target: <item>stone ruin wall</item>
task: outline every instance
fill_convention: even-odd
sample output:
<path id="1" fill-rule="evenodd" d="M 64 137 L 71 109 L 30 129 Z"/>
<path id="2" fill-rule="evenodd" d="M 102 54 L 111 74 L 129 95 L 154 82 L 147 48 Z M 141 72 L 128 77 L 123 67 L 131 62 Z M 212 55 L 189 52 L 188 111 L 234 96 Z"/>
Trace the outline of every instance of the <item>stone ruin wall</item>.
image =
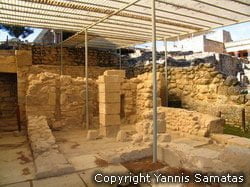
<path id="1" fill-rule="evenodd" d="M 202 53 L 199 53 L 186 56 L 178 56 L 174 57 L 174 59 L 169 57 L 168 60 L 168 66 L 171 67 L 183 67 L 196 66 L 200 64 L 209 63 L 213 65 L 216 69 L 218 71 L 222 73 L 227 76 L 236 76 L 238 73 L 243 71 L 242 66 L 243 63 L 247 63 L 249 62 L 245 59 L 235 57 L 225 54 L 206 52 Z M 146 65 L 143 64 L 145 63 L 139 63 L 135 66 L 127 70 L 127 73 L 129 77 L 133 77 L 137 76 L 146 72 L 152 72 L 152 64 Z M 161 71 L 163 72 L 164 70 L 164 64 L 157 64 L 157 68 Z"/>
<path id="2" fill-rule="evenodd" d="M 33 64 L 54 65 L 60 65 L 61 63 L 61 50 L 60 46 L 23 46 L 20 48 L 24 50 L 28 50 L 32 51 L 32 58 Z M 92 48 L 89 48 L 88 53 L 88 62 L 89 66 L 117 66 L 119 59 L 118 55 L 113 51 L 96 49 Z M 62 52 L 62 64 L 64 65 L 68 65 L 75 66 L 84 65 L 85 58 L 85 54 L 84 49 L 85 48 L 63 47 Z"/>
<path id="3" fill-rule="evenodd" d="M 29 75 L 28 79 L 29 83 L 26 96 L 26 112 L 27 116 L 46 116 L 49 124 L 53 129 L 59 129 L 63 127 L 78 127 L 85 126 L 85 79 L 81 77 L 75 78 L 70 77 L 65 75 L 59 76 L 58 74 L 46 73 L 41 73 L 36 75 L 34 74 Z M 90 125 L 94 124 L 94 119 L 98 114 L 99 112 L 97 100 L 98 97 L 97 92 L 97 84 L 91 79 L 88 80 L 89 90 L 89 102 L 88 100 L 89 107 Z"/>
<path id="4" fill-rule="evenodd" d="M 28 50 L 15 50 L 17 51 L 10 50 L 1 52 L 2 56 L 1 57 L 1 62 L 3 58 L 6 62 L 9 58 L 14 59 L 13 63 L 15 63 L 15 68 L 10 70 L 14 72 L 12 73 L 17 73 L 17 90 L 18 102 L 20 110 L 20 117 L 22 128 L 25 128 L 27 119 L 26 116 L 26 92 L 28 88 L 28 78 L 30 74 L 38 74 L 44 72 L 48 72 L 53 73 L 60 74 L 60 65 L 52 65 L 53 63 L 46 65 L 40 64 L 42 65 L 37 65 L 37 62 L 34 61 L 33 55 L 31 50 L 29 46 Z M 85 69 L 84 66 L 77 66 L 69 61 L 70 62 L 63 65 L 63 74 L 72 76 L 73 78 L 80 77 L 84 77 L 85 73 Z M 97 79 L 99 75 L 102 75 L 104 71 L 112 67 L 107 67 L 103 64 L 105 67 L 95 66 L 94 67 L 95 63 L 91 63 L 93 64 L 89 66 L 89 78 L 93 79 Z M 109 60 L 117 58 L 112 54 L 106 51 L 107 55 L 112 56 Z M 7 70 L 11 68 L 5 67 L 4 72 L 8 68 Z M 112 60 L 111 63 L 115 63 L 115 60 Z M 77 58 L 77 55 L 75 56 L 71 58 Z M 99 60 L 104 63 L 104 60 Z M 102 56 L 106 56 L 103 53 Z M 94 58 L 91 59 L 94 60 Z"/>
<path id="5" fill-rule="evenodd" d="M 241 125 L 242 120 L 241 117 L 242 113 L 241 112 L 244 107 L 246 111 L 246 121 L 250 122 L 250 107 L 249 109 L 250 102 L 245 94 L 241 94 L 242 89 L 237 79 L 231 76 L 226 77 L 222 74 L 217 71 L 211 64 L 201 64 L 193 68 L 190 67 L 186 68 L 173 68 L 169 70 L 168 77 L 168 86 L 169 100 L 181 100 L 183 108 L 185 108 L 209 114 L 216 116 L 220 112 L 222 113 L 222 117 L 226 119 L 227 123 L 235 125 Z"/>
<path id="6" fill-rule="evenodd" d="M 226 119 L 227 123 L 235 125 L 241 125 L 242 119 L 241 112 L 244 107 L 246 111 L 246 122 L 250 123 L 250 102 L 248 96 L 241 94 L 242 87 L 240 87 L 239 82 L 232 76 L 227 77 L 216 70 L 216 69 L 210 62 L 205 64 L 200 64 L 196 66 L 186 67 L 174 67 L 168 68 L 168 99 L 171 101 L 181 101 L 182 107 L 187 109 L 217 116 L 220 111 L 224 119 Z M 138 114 L 140 115 L 142 110 L 152 107 L 152 73 L 145 73 L 131 79 L 128 79 L 123 88 L 123 92 L 127 93 L 127 98 L 129 104 L 125 104 L 125 113 L 129 118 L 136 119 L 134 115 Z M 165 86 L 164 69 L 160 68 L 157 76 L 158 82 L 158 98 L 162 100 L 157 102 L 164 106 L 165 94 Z M 129 85 L 134 97 L 131 97 L 128 84 Z M 125 102 L 126 100 L 126 94 L 125 95 Z"/>

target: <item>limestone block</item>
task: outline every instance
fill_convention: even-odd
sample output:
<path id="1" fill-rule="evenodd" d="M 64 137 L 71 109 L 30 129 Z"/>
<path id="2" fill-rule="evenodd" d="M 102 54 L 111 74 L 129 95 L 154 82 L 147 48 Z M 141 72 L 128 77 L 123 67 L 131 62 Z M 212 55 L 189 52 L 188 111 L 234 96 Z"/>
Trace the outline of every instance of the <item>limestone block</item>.
<path id="1" fill-rule="evenodd" d="M 104 73 L 104 75 L 117 75 L 123 78 L 125 78 L 125 70 L 106 70 Z"/>
<path id="2" fill-rule="evenodd" d="M 56 93 L 49 93 L 48 104 L 51 105 L 56 105 Z"/>
<path id="3" fill-rule="evenodd" d="M 101 92 L 103 93 L 99 93 L 99 102 L 104 103 L 120 103 L 121 98 L 120 93 L 121 92 L 113 92 L 109 93 Z"/>
<path id="4" fill-rule="evenodd" d="M 157 127 L 158 133 L 165 133 L 166 131 L 166 121 L 164 120 L 157 120 Z"/>
<path id="5" fill-rule="evenodd" d="M 120 103 L 99 103 L 99 113 L 106 114 L 119 114 L 120 112 Z"/>
<path id="6" fill-rule="evenodd" d="M 116 137 L 118 132 L 119 132 L 120 128 L 120 126 L 116 125 L 112 126 L 100 126 L 99 132 L 101 133 L 99 134 L 105 137 Z"/>
<path id="7" fill-rule="evenodd" d="M 121 77 L 118 75 L 102 75 L 104 76 L 99 76 L 97 82 L 100 83 L 108 83 L 106 84 L 111 83 L 118 83 L 122 82 L 122 77 Z"/>
<path id="8" fill-rule="evenodd" d="M 15 51 L 16 55 L 16 59 L 17 65 L 18 67 L 23 66 L 32 65 L 32 52 L 28 50 L 17 50 Z"/>
<path id="9" fill-rule="evenodd" d="M 105 93 L 116 92 L 120 92 L 121 88 L 121 84 L 119 83 L 112 83 L 108 84 L 107 82 L 107 84 L 101 83 L 98 84 L 98 89 L 99 93 Z"/>
<path id="10" fill-rule="evenodd" d="M 96 130 L 88 130 L 87 135 L 87 140 L 94 140 L 98 139 L 99 135 L 99 132 Z"/>
<path id="11" fill-rule="evenodd" d="M 120 120 L 120 115 L 118 114 L 104 114 L 100 113 L 99 115 L 100 125 L 103 126 L 119 125 L 120 125 L 121 121 Z"/>

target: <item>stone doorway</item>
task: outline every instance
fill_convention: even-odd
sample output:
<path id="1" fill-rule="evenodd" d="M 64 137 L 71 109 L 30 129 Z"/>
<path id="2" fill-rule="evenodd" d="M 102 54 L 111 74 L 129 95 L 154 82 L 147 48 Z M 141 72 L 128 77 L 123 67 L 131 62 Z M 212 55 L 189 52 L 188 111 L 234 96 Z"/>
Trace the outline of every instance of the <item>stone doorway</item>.
<path id="1" fill-rule="evenodd" d="M 17 117 L 16 113 L 17 107 L 17 74 L 13 73 L 0 73 L 0 131 L 13 131 L 18 129 L 17 126 Z"/>

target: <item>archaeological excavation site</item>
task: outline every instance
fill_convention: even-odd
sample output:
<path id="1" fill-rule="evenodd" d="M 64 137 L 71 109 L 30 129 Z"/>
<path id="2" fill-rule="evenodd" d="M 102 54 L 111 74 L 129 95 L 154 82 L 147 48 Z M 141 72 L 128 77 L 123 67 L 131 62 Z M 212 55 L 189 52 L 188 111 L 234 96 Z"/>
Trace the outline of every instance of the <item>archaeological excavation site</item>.
<path id="1" fill-rule="evenodd" d="M 132 187 L 250 187 L 250 33 L 245 31 L 250 30 L 250 2 L 246 0 L 186 0 L 180 1 L 166 0 L 17 0 L 0 0 L 0 187 L 93 187 L 97 186 Z"/>

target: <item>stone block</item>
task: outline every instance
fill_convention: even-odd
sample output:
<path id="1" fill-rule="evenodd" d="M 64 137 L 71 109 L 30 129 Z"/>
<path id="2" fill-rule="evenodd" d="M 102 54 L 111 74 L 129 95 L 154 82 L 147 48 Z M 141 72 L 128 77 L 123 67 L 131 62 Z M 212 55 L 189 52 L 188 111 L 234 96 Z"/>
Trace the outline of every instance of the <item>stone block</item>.
<path id="1" fill-rule="evenodd" d="M 17 50 L 15 51 L 16 55 L 16 59 L 17 65 L 18 67 L 23 66 L 32 65 L 32 52 L 29 50 Z"/>
<path id="2" fill-rule="evenodd" d="M 121 121 L 120 120 L 120 115 L 118 114 L 104 114 L 100 113 L 99 116 L 100 124 L 103 126 L 109 126 L 116 125 L 120 125 Z"/>
<path id="3" fill-rule="evenodd" d="M 87 135 L 87 140 L 96 140 L 99 136 L 99 132 L 96 130 L 88 130 Z"/>
<path id="4" fill-rule="evenodd" d="M 118 83 L 122 82 L 122 77 L 121 77 L 118 75 L 102 75 L 104 76 L 99 76 L 97 81 L 100 83 Z"/>
<path id="5" fill-rule="evenodd" d="M 105 83 L 107 84 L 101 83 L 98 84 L 98 89 L 99 93 L 105 93 L 116 92 L 120 92 L 121 88 L 121 84 L 119 83 L 111 83 L 109 84 Z"/>
<path id="6" fill-rule="evenodd" d="M 157 127 L 158 133 L 165 133 L 166 131 L 166 121 L 164 120 L 158 120 L 157 123 Z"/>
<path id="7" fill-rule="evenodd" d="M 105 137 L 116 137 L 118 132 L 119 132 L 120 128 L 120 126 L 116 125 L 112 126 L 100 126 L 100 131 L 99 129 L 100 135 L 101 135 Z"/>
<path id="8" fill-rule="evenodd" d="M 104 73 L 104 75 L 117 75 L 123 78 L 125 78 L 125 70 L 106 70 Z"/>
<path id="9" fill-rule="evenodd" d="M 120 93 L 121 92 L 114 92 L 110 93 L 99 93 L 99 102 L 104 103 L 120 103 L 121 98 Z"/>
<path id="10" fill-rule="evenodd" d="M 106 114 L 119 114 L 120 112 L 120 103 L 99 103 L 99 113 Z"/>

